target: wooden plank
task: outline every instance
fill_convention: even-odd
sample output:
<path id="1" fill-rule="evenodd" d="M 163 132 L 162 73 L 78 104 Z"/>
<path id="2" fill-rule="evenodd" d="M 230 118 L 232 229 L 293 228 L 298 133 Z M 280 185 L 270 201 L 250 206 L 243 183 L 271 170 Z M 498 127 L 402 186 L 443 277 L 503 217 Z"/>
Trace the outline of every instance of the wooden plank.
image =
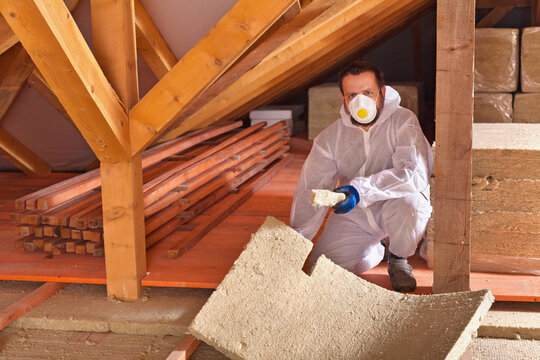
<path id="1" fill-rule="evenodd" d="M 531 0 L 476 0 L 476 8 L 493 8 L 501 6 L 505 6 L 526 7 L 530 7 L 531 5 Z"/>
<path id="2" fill-rule="evenodd" d="M 0 127 L 0 153 L 8 160 L 28 175 L 42 175 L 50 173 L 52 170 L 50 166 L 4 129 Z"/>
<path id="3" fill-rule="evenodd" d="M 438 195 L 434 205 L 435 223 L 435 254 L 433 292 L 437 293 L 470 290 L 470 227 L 471 205 L 472 147 L 473 85 L 474 49 L 474 25 L 475 15 L 474 0 L 457 2 L 437 1 L 437 55 L 436 112 L 437 125 L 436 130 L 435 190 Z"/>
<path id="4" fill-rule="evenodd" d="M 64 107 L 98 158 L 110 161 L 126 160 L 131 158 L 129 138 L 128 121 L 125 109 L 101 70 L 80 32 L 69 11 L 61 0 L 52 0 L 45 3 L 37 0 L 7 0 L 0 2 L 0 10 L 14 31 L 45 79 Z"/>
<path id="5" fill-rule="evenodd" d="M 269 2 L 262 2 L 254 0 L 239 0 L 225 16 L 216 24 L 212 30 L 195 45 L 170 72 L 157 83 L 130 112 L 130 136 L 133 154 L 139 153 L 164 132 L 181 112 L 223 73 L 277 20 L 290 8 L 294 0 L 277 0 Z"/>
<path id="6" fill-rule="evenodd" d="M 146 260 L 144 230 L 144 221 L 142 195 L 142 165 L 141 156 L 137 154 L 132 161 L 128 162 L 113 163 L 101 162 L 103 220 L 105 247 L 105 257 L 107 280 L 107 295 L 123 299 L 137 299 L 142 293 L 141 280 L 146 274 Z"/>
<path id="7" fill-rule="evenodd" d="M 248 200 L 251 196 L 263 186 L 268 183 L 277 172 L 281 164 L 278 163 L 268 171 L 258 176 L 247 182 L 244 186 L 240 188 L 238 193 L 229 195 L 219 203 L 219 208 L 205 220 L 194 230 L 180 242 L 169 248 L 166 255 L 171 259 L 176 259 L 192 249 L 206 234 L 235 210 L 243 203 Z M 283 164 L 287 160 L 282 160 Z"/>
<path id="8" fill-rule="evenodd" d="M 7 307 L 0 311 L 0 330 L 4 329 L 17 319 L 66 286 L 68 284 L 56 282 L 47 282 Z"/>
<path id="9" fill-rule="evenodd" d="M 198 339 L 192 335 L 188 334 L 182 339 L 180 343 L 169 355 L 166 360 L 188 360 L 195 351 L 199 346 L 201 344 L 201 340 Z"/>
<path id="10" fill-rule="evenodd" d="M 494 8 L 486 15 L 476 24 L 476 28 L 488 28 L 493 27 L 509 13 L 516 7 L 512 6 L 499 6 Z"/>
<path id="11" fill-rule="evenodd" d="M 177 64 L 178 60 L 166 42 L 139 0 L 135 0 L 135 17 L 136 31 L 137 49 L 156 77 L 160 79 L 163 77 Z"/>
<path id="12" fill-rule="evenodd" d="M 136 45 L 135 38 L 135 19 L 134 0 L 92 0 L 91 5 L 93 49 L 97 61 L 109 81 L 128 111 L 139 101 Z"/>
<path id="13" fill-rule="evenodd" d="M 34 66 L 30 58 L 22 46 L 23 45 L 18 44 L 7 51 L 0 56 L 0 124 L 4 116 L 11 105 L 30 74 Z"/>

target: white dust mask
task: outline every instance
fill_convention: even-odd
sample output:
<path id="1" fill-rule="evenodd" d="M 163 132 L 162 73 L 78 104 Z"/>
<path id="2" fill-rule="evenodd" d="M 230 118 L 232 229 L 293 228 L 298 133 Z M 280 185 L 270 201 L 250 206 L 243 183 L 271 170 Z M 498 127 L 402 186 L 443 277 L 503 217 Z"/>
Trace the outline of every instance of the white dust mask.
<path id="1" fill-rule="evenodd" d="M 357 121 L 362 124 L 368 124 L 373 121 L 377 114 L 376 100 L 374 100 L 362 94 L 359 94 L 348 104 L 351 116 Z M 377 100 L 379 95 L 377 94 Z"/>

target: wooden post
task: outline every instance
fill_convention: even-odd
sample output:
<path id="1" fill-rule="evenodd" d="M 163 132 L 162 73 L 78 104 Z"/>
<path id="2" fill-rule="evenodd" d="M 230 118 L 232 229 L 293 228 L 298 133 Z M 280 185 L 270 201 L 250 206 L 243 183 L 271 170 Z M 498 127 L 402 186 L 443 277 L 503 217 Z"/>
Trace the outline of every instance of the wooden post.
<path id="1" fill-rule="evenodd" d="M 114 162 L 102 161 L 101 166 L 102 199 L 107 285 L 108 296 L 124 299 L 137 299 L 141 293 L 141 281 L 146 273 L 146 262 L 143 205 L 142 198 L 142 161 L 140 153 L 129 161 Z M 91 3 L 93 39 L 95 56 L 103 71 L 128 111 L 138 102 L 138 91 L 134 4 L 133 0 L 93 0 Z"/>
<path id="2" fill-rule="evenodd" d="M 437 7 L 436 121 L 435 200 L 434 212 L 435 220 L 435 244 L 433 293 L 439 293 L 469 290 L 471 193 L 473 89 L 475 0 L 458 1 L 438 0 Z"/>

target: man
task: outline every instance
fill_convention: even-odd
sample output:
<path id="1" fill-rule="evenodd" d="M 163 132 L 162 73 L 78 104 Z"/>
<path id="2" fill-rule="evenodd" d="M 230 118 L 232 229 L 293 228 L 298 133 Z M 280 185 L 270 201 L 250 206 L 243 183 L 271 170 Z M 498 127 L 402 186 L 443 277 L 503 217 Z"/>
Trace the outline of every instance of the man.
<path id="1" fill-rule="evenodd" d="M 316 209 L 311 206 L 309 201 L 312 189 L 334 189 L 339 181 L 338 191 L 347 194 L 346 199 L 335 206 L 320 237 L 314 247 L 310 260 L 312 266 L 321 254 L 357 275 L 377 265 L 384 257 L 384 248 L 380 241 L 389 237 L 388 270 L 393 288 L 397 291 L 413 291 L 416 287 L 416 282 L 406 258 L 415 253 L 416 248 L 425 231 L 432 209 L 429 202 L 429 181 L 433 160 L 430 146 L 422 132 L 415 114 L 399 106 L 400 100 L 399 94 L 389 86 L 384 86 L 383 74 L 375 65 L 365 62 L 355 61 L 340 72 L 338 80 L 343 104 L 340 111 L 341 118 L 328 127 L 315 138 L 312 149 L 303 167 L 301 176 L 295 191 L 291 214 L 291 226 L 302 235 L 311 240 L 318 231 L 324 219 L 327 209 L 323 207 Z"/>

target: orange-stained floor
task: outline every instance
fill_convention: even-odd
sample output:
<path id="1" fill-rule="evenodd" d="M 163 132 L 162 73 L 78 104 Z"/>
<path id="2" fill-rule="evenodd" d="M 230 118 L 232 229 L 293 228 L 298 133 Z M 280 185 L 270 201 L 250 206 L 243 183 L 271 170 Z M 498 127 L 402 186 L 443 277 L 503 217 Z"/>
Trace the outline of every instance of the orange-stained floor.
<path id="1" fill-rule="evenodd" d="M 286 167 L 281 169 L 273 179 L 206 236 L 189 252 L 175 260 L 168 259 L 166 250 L 180 239 L 186 233 L 177 231 L 147 251 L 147 275 L 143 280 L 143 286 L 197 287 L 215 288 L 221 281 L 250 238 L 262 223 L 267 215 L 271 215 L 287 223 L 294 190 L 304 158 L 300 155 L 296 155 Z M 60 281 L 67 282 L 105 284 L 105 272 L 104 259 L 85 255 L 65 254 L 51 258 L 42 252 L 26 253 L 21 249 L 14 249 L 14 236 L 9 219 L 9 214 L 14 208 L 14 199 L 70 176 L 66 174 L 54 174 L 47 177 L 37 179 L 14 173 L 2 173 L 0 177 L 0 280 Z M 540 276 L 535 276 L 482 273 L 471 273 L 471 289 L 490 288 L 498 301 L 540 301 Z M 416 294 L 431 294 L 432 272 L 422 259 L 414 257 L 411 261 L 418 284 Z M 385 264 L 383 263 L 362 275 L 363 278 L 386 288 L 391 288 Z"/>

